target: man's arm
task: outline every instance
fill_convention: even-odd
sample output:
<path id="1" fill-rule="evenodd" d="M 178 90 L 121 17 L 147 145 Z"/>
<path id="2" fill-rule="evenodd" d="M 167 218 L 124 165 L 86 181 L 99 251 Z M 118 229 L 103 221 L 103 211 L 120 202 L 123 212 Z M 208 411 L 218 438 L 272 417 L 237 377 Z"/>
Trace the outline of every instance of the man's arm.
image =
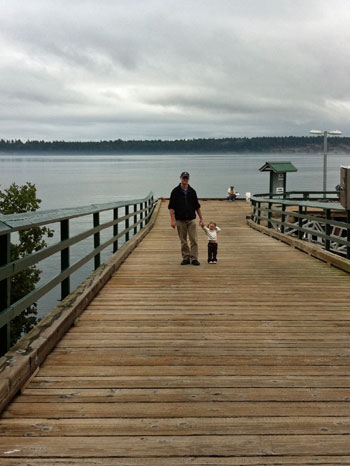
<path id="1" fill-rule="evenodd" d="M 175 210 L 176 204 L 176 200 L 175 189 L 173 189 L 170 195 L 170 198 L 168 206 L 169 211 L 171 220 L 171 227 L 174 228 L 176 227 Z"/>
<path id="2" fill-rule="evenodd" d="M 205 225 L 202 215 L 200 208 L 199 207 L 196 211 L 199 217 L 200 221 L 199 224 L 200 222 L 200 226 L 204 226 Z"/>
<path id="3" fill-rule="evenodd" d="M 200 221 L 200 226 L 204 226 L 205 225 L 200 208 L 201 207 L 199 203 L 196 191 L 192 188 L 192 192 L 194 193 L 194 198 L 195 206 L 198 208 L 195 208 L 195 210 L 197 213 L 199 217 Z"/>
<path id="4" fill-rule="evenodd" d="M 171 219 L 171 227 L 174 228 L 176 227 L 176 224 L 175 213 L 174 209 L 169 209 L 169 211 Z"/>

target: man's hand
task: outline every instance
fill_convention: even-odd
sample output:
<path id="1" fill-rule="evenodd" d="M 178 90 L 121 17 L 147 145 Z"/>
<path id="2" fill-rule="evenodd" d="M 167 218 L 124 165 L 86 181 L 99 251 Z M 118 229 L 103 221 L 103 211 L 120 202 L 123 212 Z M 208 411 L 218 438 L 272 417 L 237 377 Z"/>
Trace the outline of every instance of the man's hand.
<path id="1" fill-rule="evenodd" d="M 197 213 L 200 220 L 199 223 L 202 228 L 205 224 L 203 219 L 202 214 L 200 209 L 197 209 Z"/>
<path id="2" fill-rule="evenodd" d="M 171 221 L 171 226 L 174 230 L 176 226 L 175 211 L 174 209 L 169 209 Z"/>

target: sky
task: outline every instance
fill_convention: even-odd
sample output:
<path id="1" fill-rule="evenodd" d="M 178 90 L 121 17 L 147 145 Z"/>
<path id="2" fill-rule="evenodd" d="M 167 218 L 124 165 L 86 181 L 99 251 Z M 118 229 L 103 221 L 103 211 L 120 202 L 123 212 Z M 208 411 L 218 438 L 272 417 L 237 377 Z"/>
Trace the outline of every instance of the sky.
<path id="1" fill-rule="evenodd" d="M 312 129 L 329 130 L 340 129 L 346 137 L 350 135 L 350 0 L 42 0 L 0 0 L 0 139 L 55 140 L 174 139 L 306 135 Z"/>

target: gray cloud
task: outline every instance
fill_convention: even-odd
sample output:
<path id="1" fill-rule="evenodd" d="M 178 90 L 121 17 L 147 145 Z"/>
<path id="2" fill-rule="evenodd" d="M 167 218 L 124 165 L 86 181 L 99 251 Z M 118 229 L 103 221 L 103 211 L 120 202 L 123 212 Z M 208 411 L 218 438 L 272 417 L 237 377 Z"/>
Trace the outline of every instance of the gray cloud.
<path id="1" fill-rule="evenodd" d="M 116 0 L 59 0 L 13 0 L 9 2 L 2 0 L 0 4 L 0 76 L 0 138 L 76 139 L 163 138 L 307 134 L 313 126 L 326 129 L 339 128 L 346 134 L 350 131 L 350 94 L 348 79 L 350 70 L 349 29 L 350 12 L 347 0 L 307 0 L 247 0 L 243 2 L 236 0 Z"/>

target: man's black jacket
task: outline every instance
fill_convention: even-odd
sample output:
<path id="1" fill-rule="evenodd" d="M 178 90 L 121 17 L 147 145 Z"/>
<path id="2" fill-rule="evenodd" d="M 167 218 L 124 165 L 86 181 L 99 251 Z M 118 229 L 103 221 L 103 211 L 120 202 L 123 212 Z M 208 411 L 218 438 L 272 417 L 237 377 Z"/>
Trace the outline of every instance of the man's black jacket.
<path id="1" fill-rule="evenodd" d="M 196 218 L 196 212 L 200 207 L 197 196 L 196 192 L 189 184 L 188 186 L 187 195 L 183 190 L 180 184 L 172 190 L 168 207 L 168 209 L 173 209 L 175 212 L 175 220 L 191 220 Z"/>

